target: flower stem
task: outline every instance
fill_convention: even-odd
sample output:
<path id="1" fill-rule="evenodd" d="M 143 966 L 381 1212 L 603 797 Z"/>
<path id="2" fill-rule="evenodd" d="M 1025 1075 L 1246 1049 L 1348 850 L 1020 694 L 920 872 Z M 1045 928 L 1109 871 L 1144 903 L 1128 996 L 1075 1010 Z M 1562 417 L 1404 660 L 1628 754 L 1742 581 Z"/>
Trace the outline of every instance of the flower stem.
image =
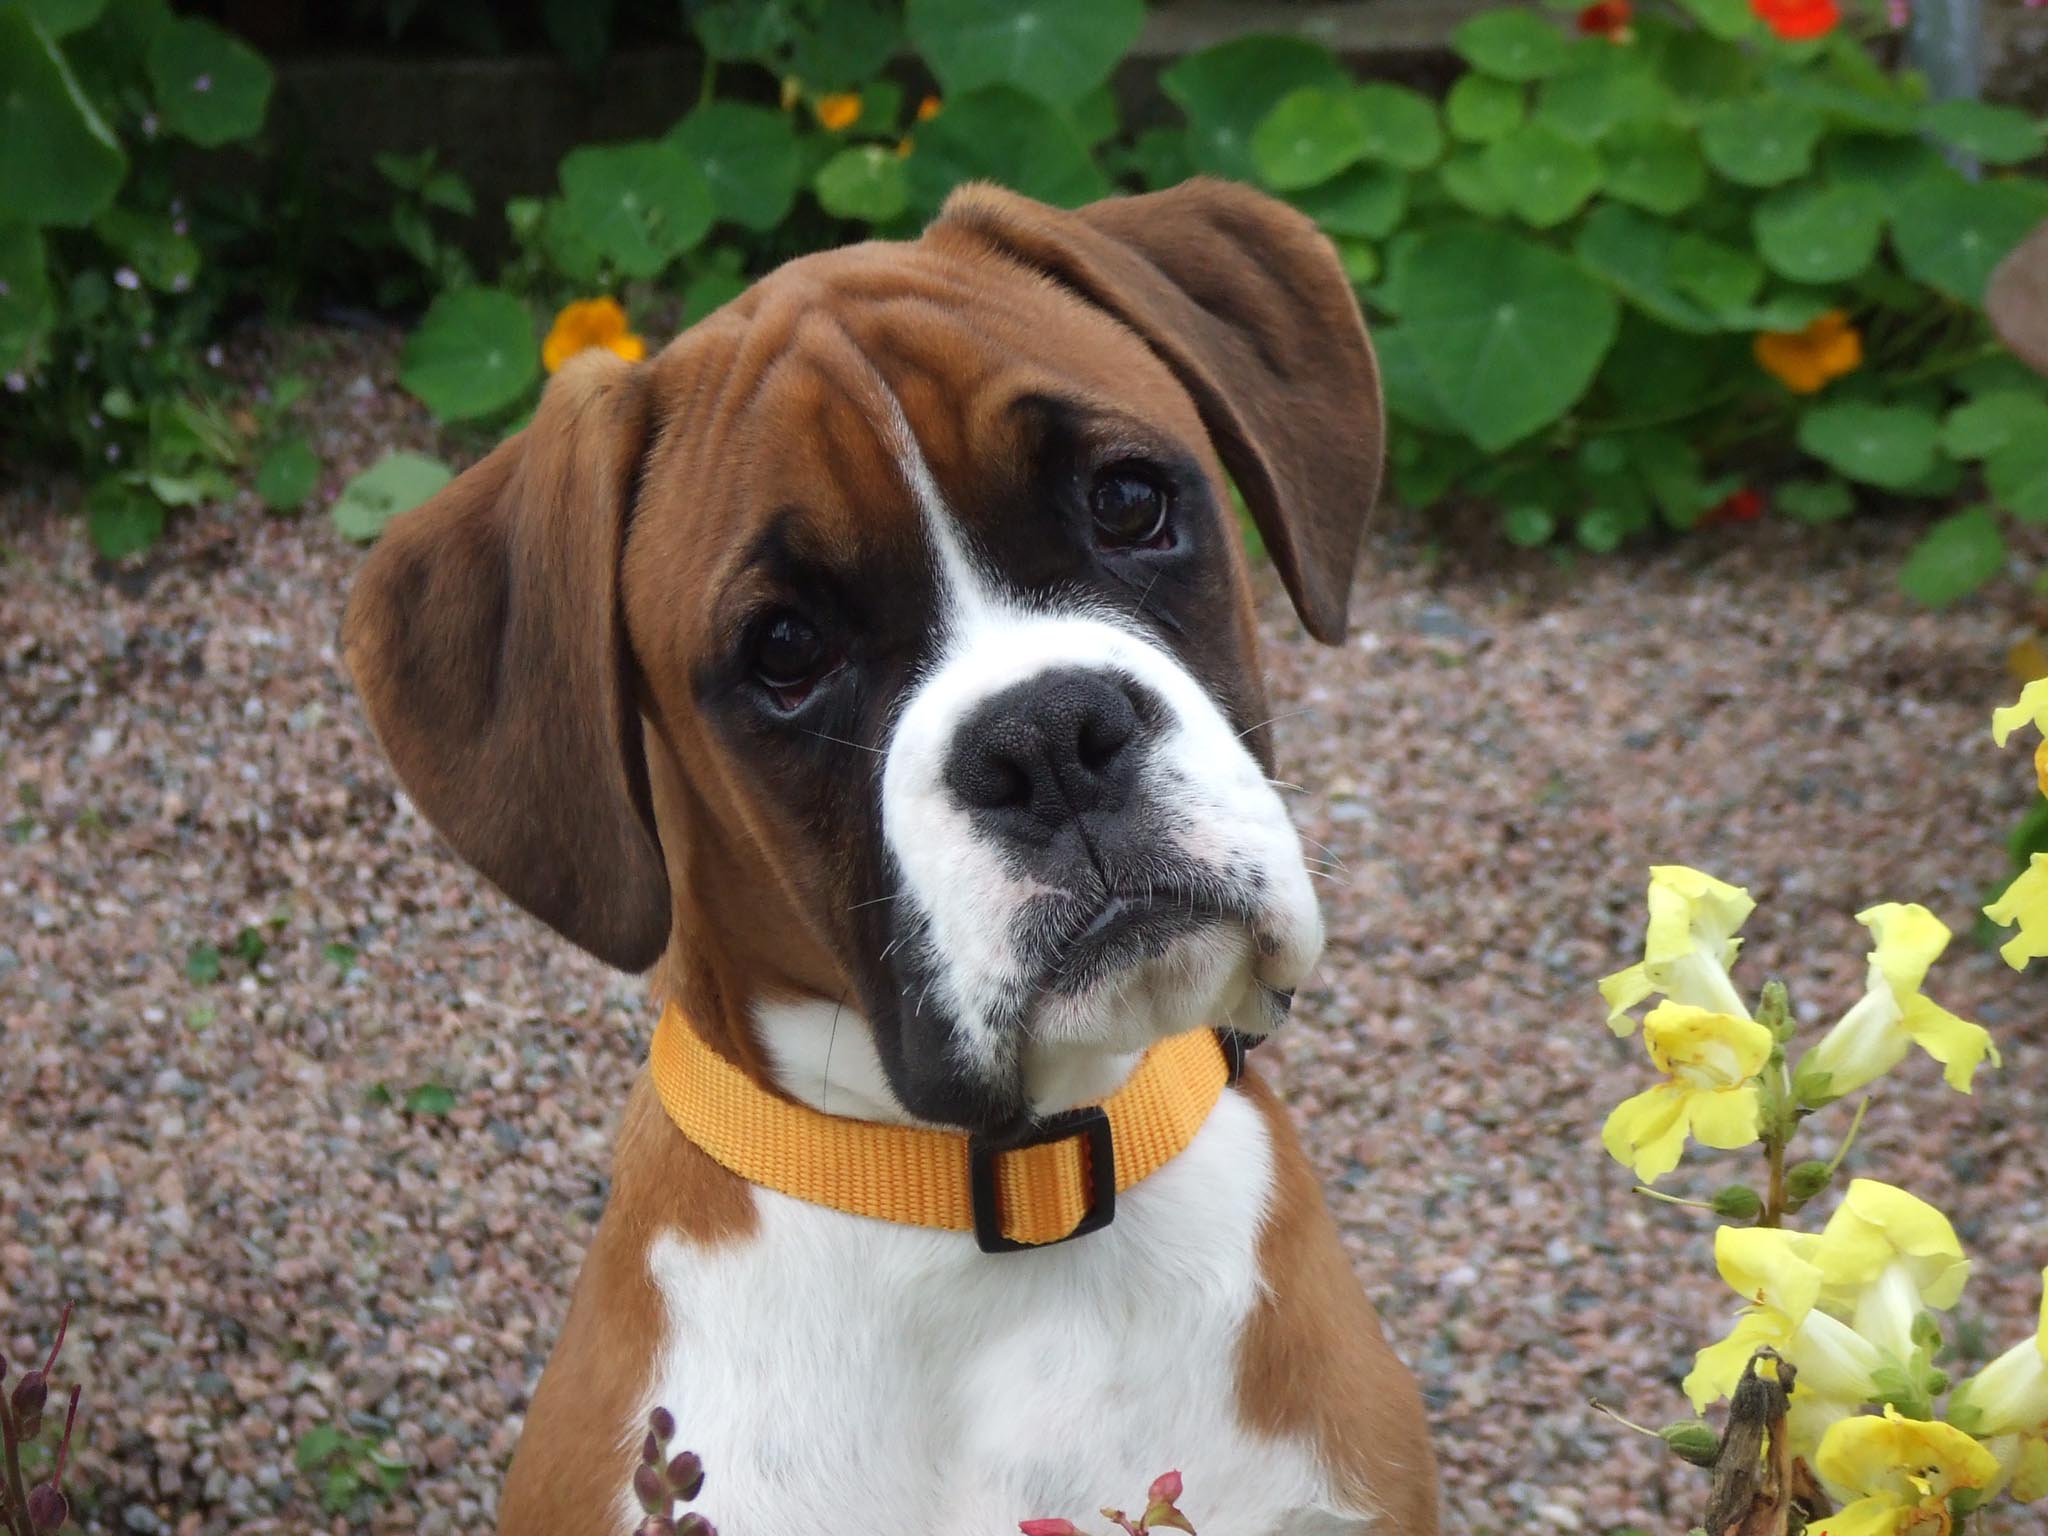
<path id="1" fill-rule="evenodd" d="M 18 1428 L 7 1398 L 0 1394 L 0 1470 L 4 1470 L 7 1485 L 0 1492 L 0 1512 L 6 1516 L 6 1530 L 13 1536 L 33 1536 L 28 1521 L 26 1492 L 21 1470 Z"/>
<path id="2" fill-rule="evenodd" d="M 1709 1202 L 1673 1196 L 1643 1185 L 1636 1185 L 1633 1192 L 1671 1205 L 1697 1208 L 1710 1211 L 1714 1211 L 1714 1206 Z"/>
<path id="3" fill-rule="evenodd" d="M 1772 1228 L 1781 1227 L 1786 1205 L 1785 1164 L 1785 1144 L 1774 1135 L 1765 1142 L 1769 1166 L 1769 1175 L 1765 1206 L 1757 1221 L 1757 1226 Z"/>
<path id="4" fill-rule="evenodd" d="M 1868 1094 L 1858 1105 L 1850 1126 L 1827 1166 L 1830 1177 L 1837 1171 L 1853 1146 L 1874 1096 Z"/>

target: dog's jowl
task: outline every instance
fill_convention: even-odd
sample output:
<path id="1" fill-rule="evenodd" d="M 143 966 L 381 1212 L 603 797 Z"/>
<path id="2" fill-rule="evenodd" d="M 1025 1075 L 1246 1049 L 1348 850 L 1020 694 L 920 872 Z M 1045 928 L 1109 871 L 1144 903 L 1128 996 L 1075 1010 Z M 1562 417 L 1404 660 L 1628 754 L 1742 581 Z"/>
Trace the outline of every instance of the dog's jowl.
<path id="1" fill-rule="evenodd" d="M 1128 1506 L 1162 1470 L 1183 1472 L 1183 1510 L 1204 1536 L 1435 1530 L 1435 1478 L 1417 1394 L 1350 1270 L 1287 1119 L 1244 1052 L 1282 1022 L 1323 941 L 1299 842 L 1277 795 L 1234 482 L 1308 631 L 1335 643 L 1381 462 L 1379 389 L 1369 344 L 1335 255 L 1304 218 L 1244 188 L 1199 183 L 1065 213 L 987 188 L 962 191 L 918 242 L 866 245 L 790 263 L 643 364 L 578 358 L 551 385 L 532 425 L 391 530 L 363 569 L 345 623 L 347 660 L 406 789 L 463 857 L 560 934 L 619 968 L 654 971 L 654 1051 L 624 1111 L 610 1196 L 500 1502 L 507 1536 L 630 1532 L 639 1514 L 630 1483 L 648 1411 L 664 1406 L 708 1470 L 697 1509 L 728 1531 L 1007 1532 L 1022 1518 Z"/>

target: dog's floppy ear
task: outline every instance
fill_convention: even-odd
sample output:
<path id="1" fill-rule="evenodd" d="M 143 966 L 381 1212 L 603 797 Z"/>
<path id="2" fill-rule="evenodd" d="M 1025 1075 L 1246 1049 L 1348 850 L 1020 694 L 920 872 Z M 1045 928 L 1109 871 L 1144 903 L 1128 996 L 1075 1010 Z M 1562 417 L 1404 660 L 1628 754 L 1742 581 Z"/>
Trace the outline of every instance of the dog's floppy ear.
<path id="1" fill-rule="evenodd" d="M 575 360 L 550 384 L 533 422 L 425 504 L 393 521 L 357 576 L 342 624 L 346 660 L 384 749 L 419 808 L 461 855 L 527 910 L 591 953 L 622 970 L 644 970 L 660 956 L 671 928 L 667 877 L 652 818 L 642 737 L 619 598 L 620 555 L 648 427 L 648 406 L 628 364 L 600 354 Z"/>
<path id="2" fill-rule="evenodd" d="M 1222 460 L 1244 497 L 1305 626 L 1316 638 L 1335 645 L 1345 634 L 1349 592 L 1366 517 L 1375 499 L 1382 470 L 1384 423 L 1378 370 L 1355 299 L 1331 243 L 1299 212 L 1250 188 L 1199 178 L 1167 191 L 1105 200 L 1069 213 L 987 186 L 966 187 L 949 198 L 934 231 L 963 230 L 1081 295 L 1134 330 L 1172 370 L 1195 401 Z"/>

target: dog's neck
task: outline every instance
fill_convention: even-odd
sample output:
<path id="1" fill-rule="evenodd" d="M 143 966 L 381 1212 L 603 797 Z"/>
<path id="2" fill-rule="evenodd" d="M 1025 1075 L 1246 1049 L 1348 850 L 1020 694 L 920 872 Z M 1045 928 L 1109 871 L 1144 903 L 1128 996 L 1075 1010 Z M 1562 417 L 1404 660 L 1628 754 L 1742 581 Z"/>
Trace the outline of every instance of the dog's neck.
<path id="1" fill-rule="evenodd" d="M 783 1093 L 824 1113 L 847 1118 L 905 1125 L 924 1124 L 903 1107 L 890 1087 L 867 1019 L 850 1005 L 823 999 L 757 1003 L 752 1015 L 755 1036 L 764 1051 L 775 1084 Z M 1043 1116 L 1104 1099 L 1123 1084 L 1142 1058 L 1141 1052 L 1113 1053 L 1071 1046 L 1057 1047 L 1032 1044 L 1025 1047 L 1025 1079 L 1033 1113 Z"/>

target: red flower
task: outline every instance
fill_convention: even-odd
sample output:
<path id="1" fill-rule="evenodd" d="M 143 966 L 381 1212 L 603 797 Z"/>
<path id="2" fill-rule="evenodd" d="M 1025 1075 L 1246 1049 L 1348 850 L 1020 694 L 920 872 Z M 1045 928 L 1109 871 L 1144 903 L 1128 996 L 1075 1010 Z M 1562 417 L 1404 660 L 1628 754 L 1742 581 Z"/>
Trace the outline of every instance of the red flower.
<path id="1" fill-rule="evenodd" d="M 1752 9 L 1779 38 L 1789 41 L 1805 41 L 1820 38 L 1833 31 L 1842 20 L 1838 0 L 1751 0 Z"/>
<path id="2" fill-rule="evenodd" d="M 1762 494 L 1750 487 L 1741 487 L 1708 510 L 1702 521 L 1709 525 L 1757 521 L 1767 508 Z"/>
<path id="3" fill-rule="evenodd" d="M 1632 0 L 1596 0 L 1596 3 L 1588 4 L 1577 15 L 1577 29 L 1584 34 L 1604 37 L 1615 42 L 1626 42 L 1631 38 Z"/>

